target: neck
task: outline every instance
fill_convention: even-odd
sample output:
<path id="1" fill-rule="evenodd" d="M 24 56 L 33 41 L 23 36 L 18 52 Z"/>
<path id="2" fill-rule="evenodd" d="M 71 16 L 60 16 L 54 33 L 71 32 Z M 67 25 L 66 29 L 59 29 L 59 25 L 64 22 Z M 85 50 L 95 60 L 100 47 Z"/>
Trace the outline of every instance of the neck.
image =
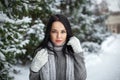
<path id="1" fill-rule="evenodd" d="M 51 50 L 58 51 L 62 51 L 63 45 L 65 44 L 60 45 L 56 45 L 51 42 L 49 42 L 48 45 L 49 46 Z"/>

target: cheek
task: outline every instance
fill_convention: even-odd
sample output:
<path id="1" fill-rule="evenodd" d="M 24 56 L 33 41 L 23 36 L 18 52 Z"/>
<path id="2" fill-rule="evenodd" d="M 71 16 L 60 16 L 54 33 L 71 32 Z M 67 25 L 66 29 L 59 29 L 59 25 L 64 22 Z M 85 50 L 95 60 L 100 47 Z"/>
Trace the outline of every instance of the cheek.
<path id="1" fill-rule="evenodd" d="M 50 37 L 51 41 L 54 41 L 55 39 L 55 35 L 51 34 Z"/>
<path id="2" fill-rule="evenodd" d="M 67 35 L 65 35 L 64 38 L 65 41 L 67 39 Z"/>
<path id="3" fill-rule="evenodd" d="M 63 42 L 66 41 L 67 37 L 68 36 L 64 35 L 62 37 Z"/>

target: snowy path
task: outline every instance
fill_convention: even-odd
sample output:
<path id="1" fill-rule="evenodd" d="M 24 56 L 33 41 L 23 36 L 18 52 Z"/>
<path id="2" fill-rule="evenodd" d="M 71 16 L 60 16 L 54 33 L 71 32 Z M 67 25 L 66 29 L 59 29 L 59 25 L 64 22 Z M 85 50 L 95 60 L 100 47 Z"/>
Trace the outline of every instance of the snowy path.
<path id="1" fill-rule="evenodd" d="M 102 48 L 100 55 L 96 55 L 92 54 L 86 56 L 86 64 L 88 75 L 87 80 L 120 80 L 120 35 L 118 36 L 113 36 L 108 38 L 110 39 L 107 39 L 104 43 L 103 41 Z"/>

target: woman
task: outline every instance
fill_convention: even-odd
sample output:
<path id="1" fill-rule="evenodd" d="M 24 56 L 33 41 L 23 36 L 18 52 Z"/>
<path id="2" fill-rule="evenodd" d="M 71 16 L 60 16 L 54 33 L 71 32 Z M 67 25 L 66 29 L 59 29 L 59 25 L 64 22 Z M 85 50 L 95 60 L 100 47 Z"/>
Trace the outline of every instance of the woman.
<path id="1" fill-rule="evenodd" d="M 83 52 L 79 41 L 76 37 L 72 35 L 71 27 L 69 22 L 67 18 L 65 16 L 58 14 L 51 16 L 48 22 L 45 34 L 45 38 L 44 39 L 39 46 L 36 51 L 36 55 L 33 60 L 31 64 L 30 71 L 30 77 L 29 75 L 30 80 L 86 80 L 86 70 L 84 61 Z"/>

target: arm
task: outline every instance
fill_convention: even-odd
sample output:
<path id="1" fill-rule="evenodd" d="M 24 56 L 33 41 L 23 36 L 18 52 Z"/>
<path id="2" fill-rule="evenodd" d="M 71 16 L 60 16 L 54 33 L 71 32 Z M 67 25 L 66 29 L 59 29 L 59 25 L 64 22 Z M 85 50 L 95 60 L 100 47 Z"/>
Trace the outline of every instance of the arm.
<path id="1" fill-rule="evenodd" d="M 33 59 L 31 63 L 30 69 L 30 73 L 29 78 L 31 80 L 41 80 L 40 77 L 41 79 L 40 74 L 40 70 L 45 64 L 48 60 L 48 54 L 46 49 L 41 49 L 41 50 L 37 52 L 37 53 Z"/>
<path id="2" fill-rule="evenodd" d="M 75 80 L 86 80 L 87 75 L 86 70 L 84 59 L 83 54 L 83 52 L 79 53 L 76 54 L 75 52 L 74 57 L 74 68 Z"/>
<path id="3" fill-rule="evenodd" d="M 83 51 L 81 46 L 80 43 L 79 39 L 77 39 L 77 38 L 73 36 L 74 37 L 71 37 L 67 44 L 68 46 L 69 44 L 72 48 L 74 52 L 73 56 L 74 54 L 74 68 L 75 80 L 86 80 L 86 73 L 87 75 L 86 70 L 84 59 Z"/>

